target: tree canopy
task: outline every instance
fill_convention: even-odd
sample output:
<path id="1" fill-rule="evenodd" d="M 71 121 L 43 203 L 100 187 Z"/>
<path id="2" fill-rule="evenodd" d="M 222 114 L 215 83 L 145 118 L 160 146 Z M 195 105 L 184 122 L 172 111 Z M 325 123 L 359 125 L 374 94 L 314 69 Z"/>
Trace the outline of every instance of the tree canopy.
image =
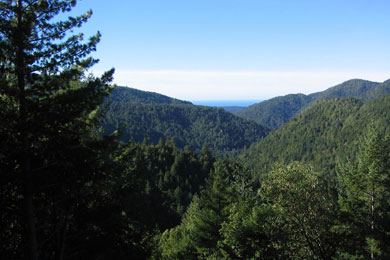
<path id="1" fill-rule="evenodd" d="M 73 34 L 74 30 L 88 21 L 93 12 L 59 21 L 58 15 L 69 12 L 76 4 L 76 0 L 0 0 L 0 257 L 6 259 L 209 259 L 389 259 L 390 209 L 390 96 L 378 96 L 388 92 L 389 81 L 380 84 L 356 80 L 344 83 L 312 98 L 331 97 L 308 104 L 304 95 L 292 95 L 287 99 L 273 100 L 290 107 L 294 113 L 302 106 L 309 105 L 289 122 L 266 136 L 270 129 L 237 117 L 221 109 L 201 107 L 154 93 L 119 88 L 109 97 L 115 86 L 110 85 L 115 70 L 109 70 L 98 78 L 87 72 L 98 61 L 90 56 L 100 39 L 99 33 L 85 40 L 83 34 Z M 238 161 L 235 156 L 241 149 L 245 149 Z M 284 120 L 274 119 L 269 121 L 278 124 Z"/>
<path id="2" fill-rule="evenodd" d="M 238 117 L 222 109 L 200 106 L 196 106 L 160 95 L 125 88 L 121 88 L 120 91 L 114 91 L 112 95 L 105 101 L 109 103 L 103 127 L 106 134 L 112 133 L 123 126 L 120 140 L 124 142 L 131 140 L 142 142 L 145 138 L 156 145 L 161 138 L 173 137 L 177 145 L 182 148 L 188 144 L 194 151 L 200 151 L 205 144 L 213 153 L 222 156 L 238 154 L 241 150 L 265 136 L 269 133 L 269 129 L 263 126 L 247 120 Z"/>
<path id="3" fill-rule="evenodd" d="M 9 259 L 16 258 L 34 259 L 51 258 L 63 259 L 66 236 L 75 231 L 75 212 L 88 203 L 89 186 L 101 176 L 104 166 L 97 163 L 105 140 L 98 139 L 95 133 L 99 111 L 99 106 L 110 91 L 108 83 L 112 80 L 113 70 L 108 71 L 99 78 L 87 75 L 86 71 L 98 61 L 89 56 L 101 38 L 99 33 L 84 41 L 84 34 L 72 34 L 72 30 L 83 25 L 91 17 L 91 11 L 77 17 L 70 17 L 62 22 L 52 19 L 61 13 L 69 12 L 76 4 L 75 0 L 49 1 L 27 0 L 10 1 L 2 0 L 0 4 L 0 47 L 0 87 L 1 123 L 0 132 L 2 143 L 0 155 L 1 164 L 2 208 L 8 209 L 2 215 L 2 237 L 2 256 Z"/>

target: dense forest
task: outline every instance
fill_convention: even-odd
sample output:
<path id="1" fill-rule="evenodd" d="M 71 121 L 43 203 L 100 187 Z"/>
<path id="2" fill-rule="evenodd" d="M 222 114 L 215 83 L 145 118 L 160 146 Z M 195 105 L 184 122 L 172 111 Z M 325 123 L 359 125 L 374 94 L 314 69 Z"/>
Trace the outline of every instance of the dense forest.
<path id="1" fill-rule="evenodd" d="M 109 105 L 106 114 L 103 126 L 105 130 L 105 134 L 110 134 L 122 127 L 120 140 L 124 142 L 131 140 L 141 142 L 145 139 L 149 140 L 152 144 L 157 144 L 160 138 L 173 137 L 177 146 L 182 148 L 188 144 L 194 151 L 200 151 L 204 145 L 207 145 L 212 152 L 221 156 L 225 156 L 239 153 L 242 149 L 246 148 L 269 133 L 269 129 L 254 122 L 237 117 L 221 108 L 217 108 L 202 106 L 195 106 L 187 102 L 174 99 L 154 93 L 149 93 L 136 90 L 129 88 L 117 87 L 106 101 Z"/>
<path id="2" fill-rule="evenodd" d="M 380 132 L 384 134 L 390 132 L 390 118 L 387 111 L 390 111 L 390 101 L 389 96 L 377 98 L 369 102 L 365 103 L 354 98 L 335 98 L 318 100 L 278 129 L 273 131 L 265 138 L 254 144 L 248 149 L 240 155 L 243 161 L 246 161 L 248 165 L 258 170 L 268 171 L 276 161 L 285 164 L 295 161 L 309 162 L 314 164 L 318 170 L 330 172 L 334 172 L 336 168 L 337 164 L 345 162 L 349 159 L 356 158 L 356 154 L 358 153 L 360 140 L 371 124 L 377 125 Z"/>
<path id="3" fill-rule="evenodd" d="M 178 259 L 390 259 L 390 114 L 389 81 L 378 83 L 359 80 L 351 80 L 323 92 L 310 95 L 291 95 L 261 102 L 270 114 L 262 122 L 276 129 L 272 131 L 261 125 L 238 117 L 222 109 L 203 107 L 161 95 L 112 85 L 114 68 L 97 77 L 88 74 L 88 69 L 98 62 L 90 56 L 100 39 L 99 33 L 84 41 L 82 35 L 73 35 L 73 29 L 82 26 L 91 16 L 91 12 L 61 21 L 55 17 L 60 13 L 69 12 L 77 2 L 68 0 L 46 1 L 30 0 L 0 1 L 0 169 L 0 259 L 159 259 L 163 260 Z"/>

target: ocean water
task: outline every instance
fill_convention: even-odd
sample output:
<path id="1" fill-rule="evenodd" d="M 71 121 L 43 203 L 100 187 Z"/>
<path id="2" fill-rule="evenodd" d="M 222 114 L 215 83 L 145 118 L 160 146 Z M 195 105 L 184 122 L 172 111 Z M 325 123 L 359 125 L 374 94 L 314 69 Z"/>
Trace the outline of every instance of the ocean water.
<path id="1" fill-rule="evenodd" d="M 209 106 L 216 107 L 227 107 L 232 106 L 243 107 L 247 107 L 254 104 L 259 103 L 263 100 L 196 100 L 194 101 L 189 101 L 191 102 L 195 105 Z"/>

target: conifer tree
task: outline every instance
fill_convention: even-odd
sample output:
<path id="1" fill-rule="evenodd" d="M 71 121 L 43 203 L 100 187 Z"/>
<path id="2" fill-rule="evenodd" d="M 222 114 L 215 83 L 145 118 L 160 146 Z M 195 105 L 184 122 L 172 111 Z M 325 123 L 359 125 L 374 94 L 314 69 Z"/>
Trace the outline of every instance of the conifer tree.
<path id="1" fill-rule="evenodd" d="M 375 126 L 370 126 L 367 134 L 362 141 L 362 145 L 358 157 L 357 163 L 353 164 L 349 164 L 340 172 L 339 177 L 341 185 L 340 198 L 340 204 L 344 213 L 345 218 L 340 231 L 346 236 L 353 237 L 354 242 L 348 249 L 346 246 L 344 254 L 352 254 L 356 256 L 373 259 L 388 259 L 390 256 L 390 248 L 388 244 L 390 231 L 390 204 L 389 200 L 390 192 L 390 141 L 389 137 L 384 137 Z"/>
<path id="2" fill-rule="evenodd" d="M 88 55 L 95 50 L 100 38 L 100 32 L 85 41 L 82 34 L 73 34 L 73 29 L 81 26 L 91 17 L 92 11 L 77 17 L 70 17 L 63 21 L 57 21 L 53 18 L 62 13 L 70 12 L 77 0 L 0 0 L 0 120 L 5 123 L 0 127 L 0 134 L 2 141 L 0 153 L 1 171 L 1 195 L 7 196 L 7 200 L 1 200 L 2 212 L 1 221 L 5 232 L 1 236 L 1 255 L 6 258 L 31 259 L 55 258 L 63 260 L 67 234 L 74 217 L 75 205 L 81 205 L 81 189 L 85 188 L 87 183 L 92 184 L 98 174 L 98 160 L 105 156 L 98 151 L 101 147 L 93 133 L 99 113 L 98 107 L 110 90 L 108 83 L 112 80 L 113 70 L 108 71 L 99 78 L 86 75 L 86 71 L 98 61 Z"/>

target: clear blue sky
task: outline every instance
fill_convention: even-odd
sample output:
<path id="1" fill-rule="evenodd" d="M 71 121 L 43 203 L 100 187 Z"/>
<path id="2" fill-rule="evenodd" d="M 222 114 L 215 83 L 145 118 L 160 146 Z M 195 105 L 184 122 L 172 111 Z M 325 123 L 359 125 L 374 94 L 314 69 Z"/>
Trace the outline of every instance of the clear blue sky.
<path id="1" fill-rule="evenodd" d="M 99 30 L 104 35 L 94 56 L 102 60 L 95 68 L 95 73 L 115 66 L 117 71 L 115 79 L 116 84 L 152 91 L 187 100 L 224 99 L 263 99 L 290 93 L 310 93 L 322 90 L 352 78 L 361 78 L 376 81 L 383 81 L 390 77 L 390 0 L 384 0 L 251 0 L 182 0 L 178 1 L 162 0 L 113 0 L 109 1 L 97 0 L 80 0 L 73 13 L 81 13 L 91 8 L 94 14 L 82 30 L 87 36 Z"/>

